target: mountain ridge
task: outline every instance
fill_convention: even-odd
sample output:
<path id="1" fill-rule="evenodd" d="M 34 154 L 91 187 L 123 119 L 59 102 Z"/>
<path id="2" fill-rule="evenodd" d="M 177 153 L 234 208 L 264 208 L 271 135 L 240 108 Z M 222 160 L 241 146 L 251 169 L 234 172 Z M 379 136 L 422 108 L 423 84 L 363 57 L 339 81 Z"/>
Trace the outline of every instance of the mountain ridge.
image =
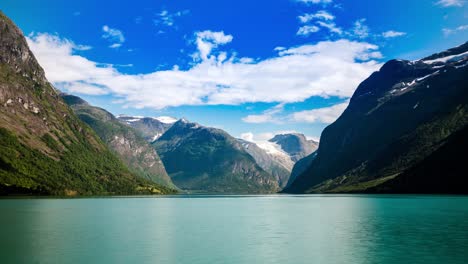
<path id="1" fill-rule="evenodd" d="M 323 131 L 317 155 L 305 172 L 299 176 L 285 192 L 365 192 L 397 177 L 414 165 L 424 160 L 444 144 L 446 138 L 464 128 L 468 122 L 467 117 L 467 62 L 468 56 L 464 55 L 456 59 L 446 60 L 446 56 L 454 56 L 453 51 L 427 57 L 438 60 L 427 63 L 421 61 L 392 60 L 384 64 L 380 70 L 374 73 L 360 84 L 351 99 L 348 107 L 340 117 Z M 468 47 L 466 43 L 457 47 L 457 52 L 465 53 Z"/>
<path id="2" fill-rule="evenodd" d="M 47 81 L 44 71 L 30 50 L 23 34 L 19 28 L 0 11 L 0 151 L 0 194 L 5 195 L 14 193 L 29 194 L 70 195 L 151 193 L 159 190 L 149 182 L 132 175 L 121 161 L 110 152 L 93 130 L 75 116 L 73 112 L 60 97 L 58 91 Z"/>

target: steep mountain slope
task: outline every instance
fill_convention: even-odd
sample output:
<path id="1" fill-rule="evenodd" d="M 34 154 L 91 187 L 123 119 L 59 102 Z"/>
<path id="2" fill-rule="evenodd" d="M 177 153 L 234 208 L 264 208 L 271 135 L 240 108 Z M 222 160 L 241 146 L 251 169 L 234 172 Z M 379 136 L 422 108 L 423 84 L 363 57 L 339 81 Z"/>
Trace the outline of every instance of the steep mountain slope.
<path id="1" fill-rule="evenodd" d="M 91 127 L 98 135 L 105 144 L 115 153 L 134 174 L 158 184 L 174 189 L 176 188 L 167 174 L 163 165 L 158 155 L 152 146 L 141 137 L 138 132 L 132 128 L 121 123 L 110 113 L 103 109 L 89 105 L 87 102 L 78 97 L 72 95 L 62 94 L 61 96 L 66 103 L 73 109 L 75 113 L 80 119 Z"/>
<path id="2" fill-rule="evenodd" d="M 68 195 L 81 194 L 104 194 L 108 193 L 125 194 L 143 191 L 160 191 L 147 181 L 131 174 L 118 158 L 113 155 L 91 129 L 77 118 L 69 107 L 63 102 L 58 93 L 45 78 L 44 72 L 29 49 L 23 34 L 4 14 L 0 12 L 0 194 L 24 193 Z"/>
<path id="3" fill-rule="evenodd" d="M 277 135 L 273 138 L 268 141 L 273 142 L 281 146 L 281 149 L 287 153 L 288 153 L 294 163 L 295 162 L 309 155 L 313 152 L 318 148 L 318 142 L 311 140 L 307 140 L 303 134 L 295 133 L 291 133 L 287 134 L 283 134 Z"/>
<path id="4" fill-rule="evenodd" d="M 167 171 L 175 184 L 179 187 L 186 190 L 225 193 L 269 193 L 278 191 L 278 185 L 274 177 L 267 173 L 256 164 L 254 159 L 246 152 L 238 141 L 225 132 L 219 129 L 205 127 L 182 119 L 177 122 L 157 140 L 153 143 L 162 159 Z"/>
<path id="5" fill-rule="evenodd" d="M 295 180 L 299 175 L 306 171 L 306 170 L 310 165 L 315 158 L 317 154 L 317 152 L 315 152 L 301 159 L 295 163 L 288 180 L 286 187 L 289 187 Z"/>
<path id="6" fill-rule="evenodd" d="M 464 175 L 457 173 L 443 173 L 426 177 L 423 172 L 432 166 L 434 160 L 439 160 L 441 168 L 437 172 L 452 171 L 451 163 L 441 159 L 442 153 L 450 155 L 460 154 L 449 159 L 459 160 L 466 156 L 466 150 L 452 143 L 451 137 L 460 133 L 465 134 L 468 121 L 467 107 L 468 99 L 468 42 L 458 47 L 429 57 L 419 61 L 391 60 L 380 69 L 359 85 L 352 98 L 348 107 L 339 119 L 323 131 L 317 155 L 310 165 L 285 191 L 290 192 L 373 192 L 380 190 L 387 192 L 459 192 L 456 188 L 443 187 L 434 183 L 452 182 L 444 186 L 454 186 L 465 183 Z M 407 189 L 403 186 L 419 187 L 414 189 Z M 456 136 L 458 142 L 464 136 Z"/>
<path id="7" fill-rule="evenodd" d="M 280 188 L 284 188 L 289 181 L 294 164 L 299 159 L 312 153 L 318 147 L 318 143 L 311 140 L 307 140 L 303 134 L 295 133 L 283 134 L 277 135 L 268 141 L 262 142 L 251 142 L 239 139 L 239 140 L 244 148 L 255 160 L 260 167 L 274 176 L 277 180 Z"/>
<path id="8" fill-rule="evenodd" d="M 124 115 L 119 115 L 117 118 L 123 123 L 132 127 L 141 133 L 148 142 L 153 142 L 159 138 L 163 134 L 178 120 L 171 117 L 165 117 L 167 116 L 153 118 L 153 117 L 130 116 Z"/>
<path id="9" fill-rule="evenodd" d="M 409 169 L 405 171 L 399 176 L 369 190 L 369 192 L 386 193 L 452 193 L 463 194 L 467 193 L 466 187 L 468 183 L 468 178 L 464 177 L 468 170 L 467 158 L 468 140 L 468 125 L 461 130 L 456 132 L 446 139 L 445 144 L 419 163 L 417 163 Z"/>
<path id="10" fill-rule="evenodd" d="M 291 167 L 292 161 L 287 154 L 281 155 L 274 153 L 267 152 L 264 148 L 260 148 L 256 143 L 251 142 L 240 139 L 238 140 L 241 144 L 247 153 L 251 155 L 259 166 L 264 170 L 273 176 L 274 176 L 280 188 L 284 188 L 285 187 L 291 173 Z"/>

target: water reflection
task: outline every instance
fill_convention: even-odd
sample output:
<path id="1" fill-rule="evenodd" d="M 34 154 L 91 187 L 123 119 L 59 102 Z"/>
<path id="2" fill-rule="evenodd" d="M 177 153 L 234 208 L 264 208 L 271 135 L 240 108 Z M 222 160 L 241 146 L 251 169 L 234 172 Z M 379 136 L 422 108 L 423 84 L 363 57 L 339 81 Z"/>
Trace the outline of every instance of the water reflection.
<path id="1" fill-rule="evenodd" d="M 468 197 L 430 196 L 355 196 L 351 195 L 309 196 L 281 196 L 212 196 L 153 198 L 74 199 L 68 200 L 42 199 L 0 200 L 0 258 L 3 263 L 207 263 L 436 263 L 464 263 L 468 257 L 468 209 L 466 205 Z"/>

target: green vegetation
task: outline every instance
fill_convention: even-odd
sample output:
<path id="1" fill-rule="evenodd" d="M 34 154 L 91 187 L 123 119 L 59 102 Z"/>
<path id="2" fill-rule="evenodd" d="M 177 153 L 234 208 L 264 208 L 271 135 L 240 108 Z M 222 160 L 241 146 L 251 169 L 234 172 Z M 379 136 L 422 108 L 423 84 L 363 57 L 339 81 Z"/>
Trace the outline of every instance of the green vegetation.
<path id="1" fill-rule="evenodd" d="M 150 180 L 162 188 L 169 189 L 177 189 L 167 174 L 164 167 L 155 150 L 136 130 L 119 122 L 112 114 L 103 109 L 92 106 L 80 98 L 72 95 L 62 95 L 62 99 L 69 104 L 80 119 L 91 127 L 112 152 L 116 154 L 129 169 L 132 173 L 144 179 Z"/>
<path id="2" fill-rule="evenodd" d="M 467 156 L 463 151 L 462 144 L 454 145 L 442 154 L 434 155 L 440 149 L 444 149 L 454 135 L 464 131 L 465 136 L 468 123 L 468 77 L 467 57 L 458 61 L 449 61 L 442 65 L 433 65 L 421 62 L 411 62 L 399 60 L 389 61 L 377 72 L 361 83 L 352 98 L 348 107 L 340 118 L 323 131 L 319 150 L 317 155 L 286 191 L 302 193 L 315 192 L 370 192 L 467 193 L 458 187 L 464 183 L 460 156 Z M 452 50 L 431 56 L 431 58 L 468 50 L 468 42 Z M 463 142 L 462 137 L 458 137 L 457 142 Z"/>
<path id="3" fill-rule="evenodd" d="M 81 195 L 102 194 L 122 194 L 151 193 L 146 191 L 139 191 L 136 187 L 151 187 L 152 183 L 133 177 L 122 164 L 107 150 L 99 153 L 89 145 L 83 144 L 71 144 L 59 162 L 36 150 L 30 148 L 19 142 L 15 136 L 4 128 L 0 128 L 0 177 L 2 185 L 22 187 L 33 193 L 56 195 L 67 195 L 70 191 Z"/>
<path id="4" fill-rule="evenodd" d="M 260 168 L 252 157 L 243 148 L 238 141 L 222 130 L 204 127 L 197 124 L 184 121 L 178 121 L 159 139 L 153 144 L 160 155 L 169 174 L 176 185 L 183 189 L 194 191 L 198 191 L 222 193 L 270 193 L 278 190 L 278 184 L 275 178 Z"/>
<path id="5" fill-rule="evenodd" d="M 164 193 L 173 192 L 168 188 L 162 187 L 148 180 L 137 177 L 107 148 L 91 128 L 77 118 L 72 111 L 62 100 L 56 91 L 45 78 L 44 72 L 30 51 L 22 32 L 7 18 L 0 11 L 0 178 L 0 195 L 21 194 L 73 195 Z"/>

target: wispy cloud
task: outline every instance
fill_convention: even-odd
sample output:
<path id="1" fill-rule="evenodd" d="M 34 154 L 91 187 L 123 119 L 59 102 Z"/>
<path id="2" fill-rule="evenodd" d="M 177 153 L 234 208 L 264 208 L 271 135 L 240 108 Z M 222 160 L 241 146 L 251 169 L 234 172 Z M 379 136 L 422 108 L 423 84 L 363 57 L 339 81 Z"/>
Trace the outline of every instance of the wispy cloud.
<path id="1" fill-rule="evenodd" d="M 451 34 L 456 34 L 456 33 L 468 30 L 468 24 L 466 25 L 462 25 L 455 28 L 446 28 L 442 29 L 443 34 L 446 36 L 453 35 Z"/>
<path id="2" fill-rule="evenodd" d="M 343 34 L 343 31 L 341 27 L 337 26 L 334 22 L 329 22 L 319 21 L 316 23 L 322 27 L 327 28 L 330 32 L 335 33 L 339 35 Z"/>
<path id="3" fill-rule="evenodd" d="M 316 19 L 323 20 L 334 20 L 335 18 L 335 16 L 324 10 L 321 10 L 315 13 L 307 13 L 300 16 L 298 16 L 298 18 L 301 23 L 306 23 L 311 22 L 311 21 Z"/>
<path id="4" fill-rule="evenodd" d="M 312 25 L 306 25 L 299 28 L 296 34 L 302 36 L 307 36 L 313 33 L 320 31 L 320 28 L 318 26 Z"/>
<path id="5" fill-rule="evenodd" d="M 125 38 L 122 31 L 115 28 L 110 28 L 109 26 L 105 25 L 104 25 L 102 29 L 103 33 L 102 37 L 107 40 L 111 43 L 110 48 L 119 48 L 125 42 Z"/>
<path id="6" fill-rule="evenodd" d="M 299 2 L 307 4 L 328 4 L 332 3 L 332 0 L 296 0 L 296 2 Z"/>
<path id="7" fill-rule="evenodd" d="M 56 87 L 65 91 L 72 89 L 74 93 L 91 94 L 109 94 L 123 102 L 123 107 L 159 109 L 184 105 L 235 105 L 258 102 L 275 103 L 281 104 L 299 102 L 313 96 L 328 97 L 333 96 L 350 97 L 359 83 L 380 67 L 380 63 L 374 59 L 381 57 L 377 46 L 364 42 L 344 40 L 326 41 L 311 45 L 305 45 L 278 50 L 277 55 L 263 60 L 244 58 L 219 50 L 220 45 L 228 43 L 233 40 L 232 36 L 221 32 L 203 31 L 196 34 L 196 47 L 200 57 L 188 70 L 181 70 L 176 67 L 169 70 L 160 70 L 144 74 L 125 74 L 120 72 L 117 67 L 96 62 L 76 54 L 76 47 L 72 42 L 47 34 L 36 34 L 28 37 L 28 43 L 41 64 L 45 68 L 47 77 Z"/>
<path id="8" fill-rule="evenodd" d="M 446 7 L 460 7 L 464 5 L 466 1 L 464 0 L 440 0 L 435 3 L 435 4 L 439 6 Z"/>
<path id="9" fill-rule="evenodd" d="M 275 123 L 279 124 L 284 122 L 283 121 L 281 117 L 278 116 L 283 112 L 284 104 L 279 104 L 274 107 L 265 111 L 261 114 L 257 115 L 249 115 L 241 119 L 245 122 L 248 123 Z"/>
<path id="10" fill-rule="evenodd" d="M 348 106 L 349 102 L 340 103 L 329 107 L 315 109 L 296 112 L 290 115 L 288 118 L 296 122 L 317 123 L 323 123 L 327 124 L 332 123 L 343 113 L 347 106 Z"/>
<path id="11" fill-rule="evenodd" d="M 382 35 L 384 38 L 391 38 L 400 37 L 406 35 L 406 32 L 402 32 L 391 30 L 385 32 L 383 32 Z"/>
<path id="12" fill-rule="evenodd" d="M 354 26 L 350 34 L 351 36 L 356 37 L 362 39 L 368 38 L 370 29 L 369 28 L 365 23 L 366 19 L 360 19 L 354 22 Z"/>
<path id="13" fill-rule="evenodd" d="M 271 123 L 275 124 L 294 123 L 321 123 L 328 124 L 333 122 L 341 115 L 348 105 L 349 101 L 345 102 L 336 104 L 332 106 L 328 107 L 314 109 L 295 112 L 288 114 L 284 113 L 284 104 L 280 104 L 272 108 L 265 111 L 261 114 L 255 115 L 249 115 L 241 119 L 247 123 Z"/>
<path id="14" fill-rule="evenodd" d="M 175 22 L 176 18 L 189 14 L 189 10 L 178 11 L 173 13 L 172 13 L 167 10 L 162 10 L 162 11 L 156 14 L 156 18 L 153 21 L 155 25 L 163 25 L 169 27 L 175 26 Z"/>
<path id="15" fill-rule="evenodd" d="M 297 133 L 299 133 L 297 131 L 293 130 L 281 130 L 279 131 L 270 132 L 256 133 L 250 132 L 241 133 L 240 138 L 247 141 L 255 143 L 260 143 L 265 142 L 273 138 L 274 136 L 282 134 Z M 315 136 L 314 139 L 316 139 Z"/>
<path id="16" fill-rule="evenodd" d="M 304 25 L 299 28 L 296 34 L 302 36 L 307 36 L 313 33 L 320 31 L 321 28 L 326 28 L 331 32 L 340 35 L 343 33 L 343 30 L 334 23 L 335 16 L 328 12 L 329 11 L 321 10 L 315 13 L 308 13 L 298 16 L 300 23 Z"/>

